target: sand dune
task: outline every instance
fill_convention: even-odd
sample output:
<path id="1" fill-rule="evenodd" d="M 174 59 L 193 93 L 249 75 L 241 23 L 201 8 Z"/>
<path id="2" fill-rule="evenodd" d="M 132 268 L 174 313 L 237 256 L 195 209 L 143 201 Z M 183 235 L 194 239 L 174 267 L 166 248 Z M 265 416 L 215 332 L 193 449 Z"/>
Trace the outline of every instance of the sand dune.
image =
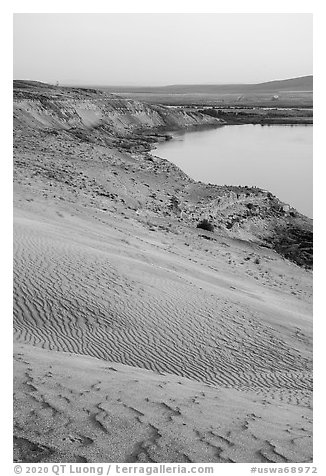
<path id="1" fill-rule="evenodd" d="M 309 359 L 305 355 L 305 345 L 295 334 L 295 328 L 287 341 L 280 331 L 263 321 L 257 311 L 266 309 L 267 301 L 248 297 L 244 295 L 240 300 L 235 292 L 231 301 L 227 295 L 226 283 L 218 276 L 199 274 L 199 281 L 189 282 L 188 265 L 181 261 L 179 273 L 158 265 L 157 261 L 164 259 L 149 247 L 144 257 L 137 251 L 117 249 L 117 244 L 111 243 L 101 226 L 94 228 L 88 237 L 86 225 L 83 231 L 68 227 L 63 220 L 39 221 L 36 217 L 27 220 L 18 214 L 16 221 L 14 288 L 15 329 L 18 340 L 51 349 L 85 354 L 125 364 L 172 373 L 212 384 L 219 384 L 240 388 L 256 388 L 262 392 L 272 389 L 279 392 L 290 389 L 304 395 L 311 390 Z"/>
<path id="2" fill-rule="evenodd" d="M 165 235 L 150 238 L 141 227 L 127 221 L 104 221 L 66 213 L 38 213 L 17 209 L 15 216 L 14 323 L 16 346 L 15 381 L 15 459 L 24 461 L 225 462 L 261 462 L 310 461 L 312 457 L 311 338 L 310 306 L 298 297 L 286 293 L 287 285 L 283 282 L 281 291 L 249 279 L 247 273 L 256 266 L 250 261 L 242 275 L 230 270 L 228 250 L 214 264 L 220 271 L 209 269 L 200 249 L 194 249 L 191 259 L 183 240 Z M 304 282 L 306 273 L 268 250 L 263 267 L 286 266 L 291 284 L 299 276 Z M 233 261 L 248 255 L 247 246 L 239 244 L 232 256 Z M 98 358 L 80 357 L 76 353 Z"/>
<path id="3" fill-rule="evenodd" d="M 14 411 L 16 431 L 14 453 L 16 461 L 35 462 L 172 462 L 186 463 L 195 462 L 307 462 L 311 460 L 311 413 L 308 408 L 258 396 L 253 392 L 244 393 L 233 389 L 215 388 L 173 375 L 159 375 L 155 373 L 118 364 L 107 363 L 97 359 L 38 349 L 17 343 L 15 350 L 15 378 Z"/>

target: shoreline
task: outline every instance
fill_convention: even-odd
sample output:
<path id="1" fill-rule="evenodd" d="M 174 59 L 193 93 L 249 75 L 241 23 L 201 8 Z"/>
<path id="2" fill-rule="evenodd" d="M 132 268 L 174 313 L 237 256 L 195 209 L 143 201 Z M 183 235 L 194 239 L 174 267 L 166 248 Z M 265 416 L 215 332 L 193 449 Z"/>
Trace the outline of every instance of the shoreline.
<path id="1" fill-rule="evenodd" d="M 225 121 L 229 125 L 253 124 L 268 125 L 313 125 L 313 108 L 299 108 L 293 107 L 287 108 L 269 107 L 271 108 L 261 107 L 231 107 L 211 106 L 209 107 L 196 108 L 197 111 Z"/>
<path id="2" fill-rule="evenodd" d="M 174 165 L 181 168 L 182 171 L 188 175 L 188 173 L 181 167 L 169 159 L 159 155 L 155 155 L 155 152 L 160 145 L 173 140 L 178 140 L 177 138 L 193 132 L 208 131 L 219 128 L 229 126 L 248 126 L 250 125 L 255 126 L 259 126 L 263 127 L 267 124 L 257 124 L 247 123 L 245 124 L 242 123 L 238 124 L 223 124 L 216 126 L 194 126 L 189 129 L 184 129 L 172 131 L 167 131 L 166 134 L 168 138 L 165 140 L 158 141 L 152 144 L 152 146 L 148 152 L 154 157 L 158 157 L 160 159 L 167 160 Z M 213 185 L 219 187 L 227 186 L 228 187 L 236 187 L 236 185 L 230 183 L 224 184 L 215 182 L 211 183 L 204 180 L 199 180 L 192 176 L 188 176 L 197 183 L 202 183 L 208 186 Z M 276 196 L 280 201 L 290 208 L 288 209 L 296 210 L 300 214 L 309 219 L 313 221 L 313 217 L 309 216 L 304 213 L 297 210 L 295 206 L 288 202 L 286 202 Z M 269 124 L 267 125 L 272 127 L 275 126 L 287 126 L 291 127 L 302 126 L 313 126 L 313 124 Z M 274 193 L 269 190 L 266 190 L 264 187 L 256 186 L 257 190 L 265 191 L 268 193 Z M 243 187 L 248 186 L 245 184 L 240 185 Z"/>
<path id="3" fill-rule="evenodd" d="M 33 124 L 35 135 L 25 137 L 21 130 L 21 122 L 15 138 L 15 154 L 23 154 L 22 160 L 17 157 L 17 164 L 23 173 L 20 178 L 22 183 L 26 183 L 26 172 L 33 165 L 37 170 L 38 177 L 45 181 L 42 193 L 47 197 L 56 197 L 58 192 L 54 195 L 54 187 L 59 186 L 63 176 L 75 200 L 79 191 L 87 189 L 93 198 L 112 202 L 104 204 L 105 211 L 117 202 L 128 203 L 127 210 L 136 210 L 143 207 L 150 213 L 158 214 L 164 219 L 172 214 L 180 222 L 193 228 L 205 217 L 209 218 L 221 232 L 278 247 L 280 242 L 282 256 L 289 258 L 301 266 L 312 268 L 311 237 L 312 220 L 293 209 L 272 194 L 257 187 L 209 185 L 192 179 L 173 163 L 163 159 L 154 159 L 151 151 L 159 142 L 169 140 L 172 132 L 217 128 L 228 124 L 223 119 L 204 114 L 189 107 L 183 111 L 140 103 L 114 97 L 101 92 L 52 88 L 48 85 L 42 92 L 43 100 L 39 101 L 39 88 L 32 84 L 27 89 L 27 97 L 35 97 L 35 102 L 28 99 L 26 103 L 14 103 L 16 118 L 29 127 Z M 85 151 L 88 159 L 93 156 L 97 167 L 104 168 L 97 180 L 70 174 L 77 164 L 69 161 L 71 155 L 84 156 Z M 32 150 L 38 149 L 40 154 L 33 153 L 32 163 L 24 158 L 27 143 Z M 58 162 L 53 160 L 53 154 L 57 155 L 60 148 L 66 160 L 58 171 Z M 125 194 L 121 189 L 121 185 L 116 184 L 116 176 L 126 181 Z M 25 89 L 17 89 L 15 97 L 24 97 Z M 80 165 L 85 170 L 89 170 L 84 158 Z M 43 118 L 39 126 L 35 127 L 35 118 Z M 52 170 L 44 171 L 43 161 Z M 106 182 L 102 177 L 104 173 L 109 175 Z M 65 102 L 68 97 L 70 106 Z M 306 243 L 303 249 L 301 243 Z"/>
<path id="4" fill-rule="evenodd" d="M 173 134 L 183 135 L 187 133 L 209 130 L 227 126 L 242 125 L 259 125 L 263 127 L 266 126 L 313 126 L 313 119 L 307 118 L 302 119 L 284 118 L 282 120 L 269 118 L 269 119 L 254 120 L 247 117 L 238 119 L 232 118 L 227 121 L 224 119 L 225 123 L 213 124 L 195 125 L 171 130 L 169 129 L 148 135 L 144 132 L 143 140 L 150 137 L 154 139 L 157 137 L 152 143 L 151 151 L 156 149 L 156 144 L 163 143 L 174 139 Z M 177 106 L 169 106 L 171 109 Z M 180 107 L 186 110 L 189 108 Z M 213 115 L 220 120 L 221 118 Z M 288 108 L 291 110 L 294 108 Z"/>

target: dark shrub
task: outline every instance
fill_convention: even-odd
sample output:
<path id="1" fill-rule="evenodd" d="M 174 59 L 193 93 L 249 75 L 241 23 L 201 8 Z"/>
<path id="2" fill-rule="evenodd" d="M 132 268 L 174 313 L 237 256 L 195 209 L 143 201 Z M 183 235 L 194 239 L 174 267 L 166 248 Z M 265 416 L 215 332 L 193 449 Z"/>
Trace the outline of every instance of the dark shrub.
<path id="1" fill-rule="evenodd" d="M 214 230 L 214 225 L 206 219 L 204 219 L 197 224 L 197 228 L 204 229 L 204 230 L 213 232 Z"/>

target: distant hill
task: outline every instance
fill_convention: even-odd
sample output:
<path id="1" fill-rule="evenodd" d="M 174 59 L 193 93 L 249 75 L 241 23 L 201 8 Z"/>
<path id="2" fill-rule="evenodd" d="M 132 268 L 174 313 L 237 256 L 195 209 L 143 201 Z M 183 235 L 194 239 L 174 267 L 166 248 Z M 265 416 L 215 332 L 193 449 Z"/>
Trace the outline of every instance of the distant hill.
<path id="1" fill-rule="evenodd" d="M 266 107 L 275 106 L 277 101 L 277 107 L 296 108 L 313 108 L 313 76 L 306 76 L 292 79 L 271 81 L 257 84 L 185 85 L 173 85 L 157 87 L 141 87 L 81 85 L 60 86 L 29 80 L 14 80 L 14 94 L 21 95 L 23 90 L 30 93 L 44 94 L 48 91 L 61 94 L 65 91 L 81 91 L 95 94 L 96 90 L 112 94 L 153 105 L 184 106 L 205 106 L 228 107 L 233 106 L 254 107 Z"/>
<path id="2" fill-rule="evenodd" d="M 272 81 L 255 84 L 223 84 L 219 85 L 209 84 L 185 85 L 174 85 L 154 87 L 133 87 L 109 86 L 105 87 L 106 91 L 125 93 L 125 92 L 142 93 L 171 94 L 193 94 L 197 93 L 204 94 L 224 94 L 254 92 L 264 92 L 269 93 L 287 91 L 300 91 L 313 92 L 313 75 L 290 79 Z"/>
<path id="3" fill-rule="evenodd" d="M 290 79 L 273 81 L 252 85 L 252 89 L 256 91 L 274 92 L 281 91 L 306 91 L 313 92 L 313 76 L 311 75 L 307 76 Z"/>
<path id="4" fill-rule="evenodd" d="M 167 94 L 193 94 L 197 93 L 204 94 L 224 94 L 258 92 L 274 93 L 286 91 L 301 92 L 313 92 L 313 75 L 283 80 L 278 80 L 255 84 L 216 84 L 172 85 L 153 87 L 155 86 L 144 86 L 140 87 L 126 86 L 94 86 L 86 85 L 77 87 L 87 88 L 91 87 L 113 92 L 127 93 L 125 92 L 140 93 Z M 55 86 L 37 81 L 23 80 L 14 80 L 14 88 L 34 88 L 36 87 L 45 89 L 54 87 Z"/>

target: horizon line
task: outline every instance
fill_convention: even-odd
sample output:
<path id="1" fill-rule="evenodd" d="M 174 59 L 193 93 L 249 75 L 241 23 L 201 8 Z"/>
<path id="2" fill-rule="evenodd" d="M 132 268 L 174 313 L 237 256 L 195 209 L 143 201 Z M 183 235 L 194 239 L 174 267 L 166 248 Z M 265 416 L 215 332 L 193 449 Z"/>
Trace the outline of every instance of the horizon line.
<path id="1" fill-rule="evenodd" d="M 273 79 L 265 81 L 253 82 L 243 82 L 235 83 L 231 82 L 215 83 L 174 83 L 157 85 L 143 84 L 98 84 L 91 82 L 79 83 L 79 86 L 96 87 L 120 87 L 127 88 L 125 87 L 142 88 L 163 88 L 181 86 L 231 86 L 254 85 L 259 85 L 273 82 L 282 81 L 286 81 L 311 77 L 313 77 L 313 73 L 305 75 L 279 79 Z M 59 86 L 66 87 L 77 86 L 76 82 L 72 81 L 66 82 L 55 81 L 51 82 L 42 81 L 37 79 L 23 79 L 13 78 L 13 81 L 26 81 L 37 82 L 45 84 L 53 84 L 57 82 L 59 83 Z"/>

